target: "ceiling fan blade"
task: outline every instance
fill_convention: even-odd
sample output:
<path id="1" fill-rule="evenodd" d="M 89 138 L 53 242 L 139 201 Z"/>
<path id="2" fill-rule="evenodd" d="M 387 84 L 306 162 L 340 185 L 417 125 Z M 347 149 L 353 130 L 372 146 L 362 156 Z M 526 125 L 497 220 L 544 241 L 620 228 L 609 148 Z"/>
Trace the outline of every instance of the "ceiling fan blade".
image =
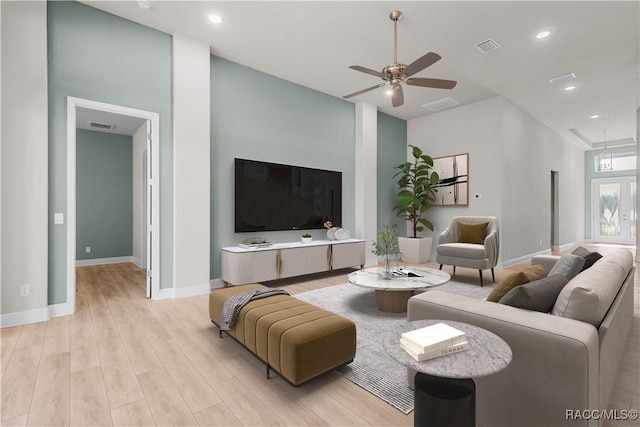
<path id="1" fill-rule="evenodd" d="M 412 63 L 408 65 L 402 73 L 409 77 L 430 66 L 441 59 L 441 56 L 433 52 L 429 52 L 416 60 Z"/>
<path id="2" fill-rule="evenodd" d="M 392 103 L 393 107 L 398 107 L 403 105 L 404 101 L 403 91 L 402 86 L 398 85 L 392 87 L 392 95 L 391 93 Z"/>
<path id="3" fill-rule="evenodd" d="M 377 85 L 361 90 L 345 96 L 342 97 L 345 99 L 350 98 L 375 89 L 386 85 L 388 83 L 384 82 Z"/>
<path id="4" fill-rule="evenodd" d="M 409 85 L 427 87 L 443 89 L 453 89 L 456 85 L 458 81 L 446 80 L 442 79 L 424 78 L 411 78 L 406 80 L 406 83 Z"/>
<path id="5" fill-rule="evenodd" d="M 356 65 L 355 65 L 348 67 L 351 69 L 362 72 L 368 74 L 378 77 L 383 78 L 384 76 L 381 72 L 364 67 Z"/>

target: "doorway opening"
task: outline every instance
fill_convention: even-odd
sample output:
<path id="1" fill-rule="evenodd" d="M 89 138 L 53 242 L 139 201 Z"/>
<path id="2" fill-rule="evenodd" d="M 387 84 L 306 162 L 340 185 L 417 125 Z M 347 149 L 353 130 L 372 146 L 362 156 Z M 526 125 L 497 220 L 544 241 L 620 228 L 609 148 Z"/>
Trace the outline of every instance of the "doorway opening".
<path id="1" fill-rule="evenodd" d="M 75 312 L 76 304 L 76 276 L 75 271 L 77 255 L 76 249 L 77 225 L 76 211 L 77 205 L 77 163 L 77 128 L 85 126 L 78 126 L 80 120 L 84 121 L 84 115 L 93 113 L 95 117 L 121 116 L 129 119 L 136 124 L 138 132 L 143 139 L 141 143 L 143 147 L 139 150 L 139 158 L 135 161 L 134 172 L 139 175 L 140 208 L 137 214 L 140 225 L 139 230 L 133 240 L 139 242 L 139 247 L 135 248 L 138 255 L 136 263 L 147 270 L 146 293 L 147 298 L 158 298 L 160 285 L 159 263 L 160 250 L 159 221 L 159 163 L 159 114 L 131 108 L 78 98 L 68 97 L 67 102 L 67 301 L 69 314 Z M 95 120 L 98 126 L 105 125 L 104 120 Z"/>

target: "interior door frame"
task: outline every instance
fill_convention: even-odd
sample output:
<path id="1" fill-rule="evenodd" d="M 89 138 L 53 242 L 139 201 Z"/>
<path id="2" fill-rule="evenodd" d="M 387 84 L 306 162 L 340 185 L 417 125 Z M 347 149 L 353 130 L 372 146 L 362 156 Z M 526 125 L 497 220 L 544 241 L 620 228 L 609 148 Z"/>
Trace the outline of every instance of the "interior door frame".
<path id="1" fill-rule="evenodd" d="M 609 243 L 627 245 L 634 245 L 636 238 L 631 236 L 631 220 L 629 217 L 629 213 L 632 207 L 631 202 L 631 183 L 636 182 L 636 176 L 623 176 L 619 177 L 593 178 L 591 181 L 591 197 L 592 201 L 591 205 L 592 215 L 591 226 L 592 242 Z M 597 186 L 603 183 L 620 183 L 620 208 L 619 206 L 620 215 L 624 215 L 628 216 L 624 222 L 625 231 L 623 227 L 621 223 L 620 238 L 601 238 L 599 231 L 599 198 L 595 198 L 596 194 Z"/>
<path id="2" fill-rule="evenodd" d="M 151 274 L 151 298 L 158 299 L 160 292 L 160 241 L 160 188 L 158 174 L 160 169 L 159 146 L 159 113 L 152 112 L 80 98 L 68 96 L 67 101 L 67 221 L 67 307 L 69 315 L 74 313 L 76 308 L 76 276 L 75 272 L 76 264 L 76 111 L 79 107 L 130 116 L 148 120 L 151 125 L 151 134 L 148 140 L 153 148 L 151 152 L 151 162 L 150 166 L 154 177 L 151 183 L 151 213 L 154 219 L 153 228 L 153 239 L 147 238 L 147 246 L 151 253 L 151 259 L 147 259 L 147 264 L 152 267 Z"/>

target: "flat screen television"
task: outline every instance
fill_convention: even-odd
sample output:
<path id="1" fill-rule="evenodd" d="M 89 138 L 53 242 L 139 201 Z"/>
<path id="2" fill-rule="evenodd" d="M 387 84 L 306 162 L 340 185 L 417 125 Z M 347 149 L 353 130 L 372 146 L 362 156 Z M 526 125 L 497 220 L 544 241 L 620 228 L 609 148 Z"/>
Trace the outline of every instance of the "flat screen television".
<path id="1" fill-rule="evenodd" d="M 334 226 L 341 226 L 342 173 L 340 172 L 235 158 L 235 173 L 235 232 L 249 232 L 318 229 L 323 228 L 325 221 L 330 220 Z"/>

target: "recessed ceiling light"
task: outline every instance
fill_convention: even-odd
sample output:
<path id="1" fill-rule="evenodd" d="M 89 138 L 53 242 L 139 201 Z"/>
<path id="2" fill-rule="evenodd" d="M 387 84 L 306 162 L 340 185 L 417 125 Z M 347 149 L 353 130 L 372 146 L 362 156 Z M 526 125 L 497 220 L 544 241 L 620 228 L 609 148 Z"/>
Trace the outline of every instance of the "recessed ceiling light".
<path id="1" fill-rule="evenodd" d="M 575 85 L 569 85 L 564 88 L 565 91 L 571 91 L 577 88 L 576 87 Z"/>
<path id="2" fill-rule="evenodd" d="M 222 18 L 218 15 L 212 14 L 213 15 L 209 15 L 209 19 L 212 23 L 217 24 L 222 22 Z"/>
<path id="3" fill-rule="evenodd" d="M 537 39 L 543 39 L 547 37 L 551 34 L 550 31 L 540 31 L 536 36 Z"/>
<path id="4" fill-rule="evenodd" d="M 589 117 L 592 119 L 596 119 L 600 117 L 600 115 L 598 114 L 594 114 Z"/>
<path id="5" fill-rule="evenodd" d="M 137 2 L 140 9 L 145 11 L 150 9 L 151 7 L 151 5 L 149 1 L 145 0 L 140 0 Z"/>

